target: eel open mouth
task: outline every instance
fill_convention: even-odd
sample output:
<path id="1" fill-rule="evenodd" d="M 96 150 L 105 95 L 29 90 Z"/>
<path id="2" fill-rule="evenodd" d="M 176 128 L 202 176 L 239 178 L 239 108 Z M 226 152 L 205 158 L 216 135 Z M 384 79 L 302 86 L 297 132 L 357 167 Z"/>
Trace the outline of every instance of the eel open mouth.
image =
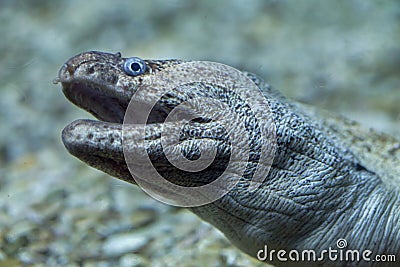
<path id="1" fill-rule="evenodd" d="M 77 106 L 87 111 L 99 120 L 87 119 L 79 119 L 67 125 L 62 132 L 62 141 L 69 152 L 76 157 L 93 167 L 101 170 L 111 175 L 130 182 L 134 182 L 127 168 L 124 157 L 122 147 L 122 125 L 129 102 L 135 88 L 132 86 L 126 87 L 126 83 L 121 83 L 119 79 L 127 79 L 122 66 L 125 60 L 121 57 L 120 53 L 112 54 L 92 51 L 80 54 L 69 59 L 61 68 L 58 73 L 58 77 L 54 81 L 55 84 L 61 83 L 63 92 L 67 99 Z"/>
<path id="2" fill-rule="evenodd" d="M 62 132 L 62 140 L 69 153 L 91 166 L 128 182 L 135 183 L 127 167 L 123 151 L 123 127 L 124 117 L 131 99 L 141 82 L 154 72 L 168 66 L 181 63 L 176 60 L 154 61 L 146 61 L 136 58 L 122 58 L 120 53 L 115 54 L 92 51 L 80 54 L 69 59 L 61 68 L 58 73 L 58 77 L 54 80 L 55 84 L 61 83 L 63 92 L 67 99 L 77 106 L 89 112 L 99 120 L 87 119 L 79 119 L 66 126 Z M 154 106 L 146 122 L 152 124 L 155 131 L 159 131 L 160 125 L 164 121 L 166 113 L 162 104 Z M 135 60 L 139 60 L 147 67 L 142 72 L 133 74 L 128 72 L 140 71 Z M 132 134 L 131 139 L 136 146 L 145 146 L 138 137 Z M 134 62 L 129 65 L 127 71 L 125 62 Z M 143 99 L 145 105 L 147 99 Z"/>
<path id="3" fill-rule="evenodd" d="M 168 180 L 178 185 L 195 186 L 206 184 L 212 181 L 224 171 L 230 157 L 230 147 L 226 140 L 226 133 L 218 123 L 208 123 L 212 121 L 202 117 L 195 117 L 191 120 L 187 118 L 193 115 L 190 106 L 179 111 L 178 116 L 167 123 L 166 119 L 171 111 L 187 97 L 175 91 L 163 95 L 154 102 L 152 100 L 161 87 L 155 86 L 142 91 L 142 85 L 147 85 L 146 81 L 151 81 L 154 73 L 183 62 L 178 60 L 145 61 L 138 58 L 122 58 L 120 54 L 112 54 L 92 51 L 81 54 L 71 58 L 62 66 L 54 83 L 61 83 L 63 93 L 72 103 L 94 115 L 98 120 L 79 119 L 71 123 L 64 128 L 62 134 L 62 140 L 69 153 L 91 166 L 113 176 L 131 183 L 136 183 L 133 177 L 128 168 L 127 161 L 130 163 L 129 168 L 138 170 L 143 177 L 147 170 L 143 168 L 149 157 L 155 170 L 160 173 Z M 205 151 L 216 151 L 216 160 L 211 160 L 209 166 L 196 173 L 176 168 L 165 155 L 165 151 L 169 151 L 170 155 L 179 159 L 181 154 L 187 161 L 194 161 L 199 159 L 202 153 L 199 148 L 202 144 Z M 130 103 L 135 106 L 135 111 L 123 125 L 124 119 Z M 161 136 L 164 132 L 168 137 L 169 146 L 164 147 L 161 143 Z M 181 129 L 177 143 L 173 143 L 173 134 L 177 129 Z M 125 158 L 125 149 L 134 156 L 134 160 Z M 183 88 L 190 93 L 197 93 L 188 86 Z M 197 162 L 204 162 L 208 159 L 201 159 Z M 142 129 L 145 124 L 145 132 L 137 129 Z M 150 109 L 150 113 L 141 111 Z M 135 92 L 143 92 L 137 96 Z M 183 128 L 181 123 L 186 123 Z M 135 101 L 131 103 L 133 96 Z"/>

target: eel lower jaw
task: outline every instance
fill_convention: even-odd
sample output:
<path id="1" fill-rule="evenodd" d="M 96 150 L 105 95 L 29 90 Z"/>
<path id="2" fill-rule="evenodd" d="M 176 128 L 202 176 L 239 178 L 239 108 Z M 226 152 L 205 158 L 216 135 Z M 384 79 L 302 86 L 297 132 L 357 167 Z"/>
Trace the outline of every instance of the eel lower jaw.
<path id="1" fill-rule="evenodd" d="M 92 167 L 100 170 L 110 175 L 131 183 L 135 183 L 126 164 L 122 146 L 122 124 L 118 123 L 114 123 L 85 119 L 79 119 L 67 125 L 62 132 L 62 140 L 69 153 Z"/>

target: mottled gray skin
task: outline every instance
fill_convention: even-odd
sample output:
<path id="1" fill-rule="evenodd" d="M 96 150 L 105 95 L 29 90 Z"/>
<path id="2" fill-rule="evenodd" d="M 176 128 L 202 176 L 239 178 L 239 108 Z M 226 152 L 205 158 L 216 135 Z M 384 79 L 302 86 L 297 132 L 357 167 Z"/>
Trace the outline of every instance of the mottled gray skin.
<path id="1" fill-rule="evenodd" d="M 385 135 L 363 130 L 356 124 L 338 117 L 321 115 L 320 111 L 289 101 L 253 74 L 245 73 L 263 92 L 271 110 L 276 128 L 277 147 L 274 161 L 268 176 L 255 192 L 249 194 L 247 187 L 250 176 L 244 175 L 235 188 L 219 200 L 190 210 L 222 231 L 233 244 L 253 257 L 267 244 L 269 250 L 310 250 L 337 249 L 336 242 L 340 237 L 348 241 L 347 249 L 371 250 L 374 254 L 394 254 L 400 262 L 400 171 L 398 165 L 400 158 L 400 145 L 398 141 Z M 125 163 L 122 147 L 122 124 L 124 113 L 131 98 L 138 86 L 160 70 L 183 63 L 177 60 L 146 60 L 147 72 L 135 77 L 129 76 L 123 70 L 124 59 L 121 55 L 97 52 L 87 52 L 71 58 L 61 69 L 57 81 L 62 83 L 63 92 L 70 101 L 91 113 L 101 121 L 77 120 L 63 130 L 62 139 L 69 152 L 91 166 L 130 183 L 135 183 Z M 229 145 L 225 136 L 209 130 L 216 126 L 206 120 L 195 122 L 184 128 L 180 148 L 188 157 L 195 157 L 193 150 L 196 142 L 202 138 L 210 139 L 218 149 L 215 168 L 201 175 L 182 173 L 169 166 L 162 155 L 159 137 L 163 120 L 179 96 L 203 90 L 208 95 L 217 96 L 221 89 L 199 84 L 179 88 L 162 102 L 149 120 L 150 124 L 145 141 L 139 141 L 132 129 L 132 146 L 144 146 L 161 174 L 179 184 L 188 185 L 207 183 L 229 157 Z M 355 262 L 328 261 L 323 265 L 342 266 L 356 266 Z M 305 264 L 274 261 L 272 264 L 285 266 Z M 174 122 L 163 124 L 164 130 L 173 127 Z M 359 266 L 366 266 L 367 262 L 359 262 Z"/>

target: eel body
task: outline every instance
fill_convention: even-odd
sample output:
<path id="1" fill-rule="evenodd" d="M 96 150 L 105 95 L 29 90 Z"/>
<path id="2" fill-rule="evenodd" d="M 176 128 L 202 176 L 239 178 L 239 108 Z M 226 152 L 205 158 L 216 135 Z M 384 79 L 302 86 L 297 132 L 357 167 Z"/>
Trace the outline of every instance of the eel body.
<path id="1" fill-rule="evenodd" d="M 206 76 L 216 73 L 226 81 L 234 81 L 240 78 L 230 74 L 225 75 L 219 64 L 210 64 L 197 68 L 181 68 L 187 62 L 176 60 L 142 60 L 138 58 L 123 58 L 119 52 L 115 54 L 91 51 L 80 54 L 68 60 L 61 68 L 56 82 L 60 82 L 65 95 L 70 101 L 94 115 L 98 120 L 77 120 L 65 127 L 61 136 L 69 152 L 91 166 L 120 179 L 136 184 L 139 178 L 146 183 L 146 177 L 135 177 L 129 169 L 136 168 L 145 174 L 142 158 L 148 157 L 156 171 L 169 182 L 182 187 L 194 188 L 206 185 L 214 181 L 222 175 L 234 184 L 225 195 L 201 205 L 187 206 L 190 210 L 222 231 L 233 244 L 249 255 L 260 258 L 260 252 L 267 246 L 269 251 L 286 251 L 284 257 L 288 258 L 290 251 L 315 251 L 317 255 L 326 255 L 322 261 L 307 261 L 308 265 L 341 266 L 381 266 L 382 262 L 373 261 L 375 255 L 392 255 L 400 263 L 400 142 L 393 137 L 370 130 L 365 130 L 356 123 L 335 115 L 288 100 L 257 76 L 246 72 L 238 73 L 261 91 L 266 111 L 273 124 L 273 157 L 260 157 L 260 150 L 263 145 L 260 134 L 264 126 L 252 110 L 250 102 L 261 98 L 249 93 L 248 99 L 232 91 L 236 84 L 230 82 L 226 87 Z M 174 77 L 205 77 L 174 86 L 154 103 L 146 121 L 145 132 L 138 131 L 134 124 L 124 129 L 124 117 L 133 97 L 141 87 L 165 71 L 171 70 L 177 74 L 164 79 L 165 83 L 175 83 Z M 222 102 L 221 108 L 235 114 L 244 123 L 242 128 L 230 125 L 240 140 L 236 143 L 229 139 L 230 132 L 219 124 L 219 109 L 191 114 L 190 106 L 181 109 L 174 119 L 166 121 L 167 117 L 183 102 L 202 97 Z M 183 170 L 171 164 L 166 154 L 167 149 L 171 155 L 182 154 L 189 161 L 195 161 L 203 154 L 213 150 L 214 160 L 208 167 L 197 171 Z M 333 261 L 328 259 L 329 248 L 346 251 L 371 251 L 367 256 L 371 261 Z M 275 254 L 274 258 L 265 257 L 265 261 L 278 266 L 304 265 L 304 261 L 279 260 Z M 176 131 L 179 126 L 178 142 L 163 147 L 162 134 Z M 157 85 L 145 92 L 135 106 L 144 105 L 156 96 Z M 257 170 L 267 170 L 255 189 L 250 191 L 250 183 Z M 249 147 L 247 160 L 231 156 L 236 148 L 240 152 L 245 146 Z M 133 165 L 127 166 L 126 151 L 135 153 Z M 179 123 L 184 114 L 191 118 L 185 124 Z M 339 240 L 347 242 L 345 247 L 339 247 Z M 229 172 L 223 171 L 231 167 Z"/>

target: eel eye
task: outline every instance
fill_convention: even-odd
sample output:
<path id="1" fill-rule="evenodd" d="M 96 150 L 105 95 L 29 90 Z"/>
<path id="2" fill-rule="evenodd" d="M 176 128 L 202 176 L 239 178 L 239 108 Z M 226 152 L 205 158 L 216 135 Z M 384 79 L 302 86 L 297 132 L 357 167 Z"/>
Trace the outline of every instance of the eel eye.
<path id="1" fill-rule="evenodd" d="M 137 57 L 131 57 L 126 60 L 123 67 L 125 72 L 129 75 L 132 76 L 136 76 L 141 74 L 145 72 L 146 68 L 146 66 L 145 62 L 141 59 Z"/>

